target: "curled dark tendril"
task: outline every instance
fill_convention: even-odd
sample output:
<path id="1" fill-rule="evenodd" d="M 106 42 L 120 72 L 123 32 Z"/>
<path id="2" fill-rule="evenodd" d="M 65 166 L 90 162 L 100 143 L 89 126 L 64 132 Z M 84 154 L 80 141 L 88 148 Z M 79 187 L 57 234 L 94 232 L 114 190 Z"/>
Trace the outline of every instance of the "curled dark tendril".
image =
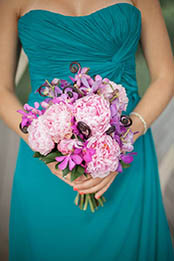
<path id="1" fill-rule="evenodd" d="M 67 92 L 67 93 L 70 98 L 74 97 L 73 96 L 73 93 L 70 91 Z"/>
<path id="2" fill-rule="evenodd" d="M 29 133 L 28 132 L 28 129 L 27 131 L 28 127 L 26 126 L 22 127 L 21 122 L 19 125 L 20 130 L 25 134 Z"/>
<path id="3" fill-rule="evenodd" d="M 89 126 L 85 123 L 81 121 L 80 120 L 77 124 L 77 127 L 81 134 L 83 135 L 85 139 L 88 139 L 91 135 L 91 130 Z"/>
<path id="4" fill-rule="evenodd" d="M 43 97 L 47 97 L 47 95 L 45 95 L 42 93 L 42 89 L 46 87 L 44 84 L 40 86 L 38 90 L 39 94 Z"/>
<path id="5" fill-rule="evenodd" d="M 69 89 L 71 89 L 76 92 L 77 92 L 76 88 L 74 88 L 74 86 L 70 84 L 66 86 L 63 88 L 63 92 L 64 94 L 67 88 Z"/>
<path id="6" fill-rule="evenodd" d="M 67 85 L 67 86 L 63 88 L 63 93 L 65 93 L 65 91 L 67 88 L 71 88 L 72 90 L 80 95 L 84 96 L 84 94 L 81 90 L 80 92 L 80 89 L 76 88 L 75 86 L 70 84 L 71 85 Z"/>
<path id="7" fill-rule="evenodd" d="M 115 126 L 111 126 L 106 132 L 107 135 L 111 135 L 115 130 Z"/>
<path id="8" fill-rule="evenodd" d="M 125 115 L 121 115 L 120 120 L 120 121 L 124 126 L 125 127 L 130 127 L 132 124 L 132 120 L 129 116 Z"/>
<path id="9" fill-rule="evenodd" d="M 73 61 L 70 65 L 70 70 L 72 73 L 76 73 L 81 67 L 80 63 L 76 62 L 78 61 Z"/>

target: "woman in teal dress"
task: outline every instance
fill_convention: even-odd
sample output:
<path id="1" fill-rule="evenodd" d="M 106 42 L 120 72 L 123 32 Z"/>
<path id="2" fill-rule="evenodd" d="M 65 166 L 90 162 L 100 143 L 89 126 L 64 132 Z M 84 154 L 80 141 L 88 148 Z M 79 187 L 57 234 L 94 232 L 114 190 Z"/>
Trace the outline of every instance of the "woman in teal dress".
<path id="1" fill-rule="evenodd" d="M 19 1 L 1 1 L 0 11 L 1 25 L 8 25 L 5 31 L 1 26 L 0 64 L 6 64 L 5 68 L 1 66 L 1 81 L 3 96 L 0 107 L 0 112 L 2 117 L 10 127 L 20 135 L 20 144 L 13 181 L 10 212 L 9 233 L 9 261 L 58 261 L 67 260 L 86 261 L 90 260 L 131 261 L 174 261 L 174 256 L 169 228 L 163 204 L 161 191 L 156 153 L 150 125 L 167 105 L 172 96 L 174 81 L 173 72 L 174 64 L 168 37 L 158 2 L 154 0 L 138 0 L 134 3 L 129 1 L 111 1 L 103 6 L 99 5 L 99 1 L 89 1 L 82 10 L 89 10 L 88 14 L 80 15 L 64 14 L 53 10 L 61 10 L 60 5 L 56 7 L 53 2 L 45 5 L 43 1 L 31 1 L 32 5 L 23 1 L 23 12 L 20 18 L 15 15 L 19 7 Z M 37 159 L 33 159 L 33 152 L 27 144 L 27 137 L 19 131 L 20 116 L 15 112 L 21 107 L 10 86 L 12 85 L 16 59 L 17 35 L 28 58 L 32 90 L 29 96 L 28 102 L 31 106 L 36 100 L 41 101 L 41 97 L 35 91 L 46 79 L 61 78 L 68 80 L 70 75 L 69 66 L 72 61 L 77 61 L 83 66 L 90 67 L 90 75 L 98 74 L 123 85 L 126 89 L 129 99 L 129 104 L 126 112 L 127 116 L 133 111 L 137 112 L 146 120 L 148 127 L 147 133 L 143 135 L 143 124 L 139 118 L 132 115 L 133 122 L 132 129 L 140 132 L 135 136 L 134 149 L 137 154 L 130 168 L 125 169 L 123 173 L 111 173 L 104 186 L 99 187 L 102 181 L 98 179 L 94 180 L 92 188 L 97 187 L 98 195 L 104 194 L 107 202 L 93 214 L 89 208 L 85 211 L 80 210 L 73 202 L 77 192 L 72 189 L 76 186 L 80 192 L 90 192 L 89 180 L 82 180 L 75 184 L 61 178 L 61 174 L 53 170 L 55 166 L 45 164 Z M 140 39 L 151 74 L 151 85 L 141 100 L 138 91 L 136 72 L 135 55 Z M 81 1 L 81 5 L 86 4 Z"/>

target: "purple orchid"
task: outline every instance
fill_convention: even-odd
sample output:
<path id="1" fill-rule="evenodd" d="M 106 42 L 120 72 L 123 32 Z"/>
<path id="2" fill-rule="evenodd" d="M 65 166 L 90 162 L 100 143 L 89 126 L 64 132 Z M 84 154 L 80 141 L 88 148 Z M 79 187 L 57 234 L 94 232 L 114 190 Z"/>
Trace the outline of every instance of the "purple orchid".
<path id="1" fill-rule="evenodd" d="M 79 69 L 74 78 L 70 76 L 69 77 L 72 81 L 74 83 L 74 87 L 77 87 L 84 95 L 88 94 L 88 93 L 91 89 L 92 86 L 94 82 L 94 80 L 91 76 L 87 74 L 90 68 L 88 67 L 82 67 L 84 68 L 79 68 Z"/>
<path id="2" fill-rule="evenodd" d="M 130 164 L 133 160 L 133 156 L 131 155 L 137 155 L 137 153 L 135 152 L 131 152 L 127 154 L 120 154 L 120 159 L 122 161 L 126 164 Z M 121 162 L 119 161 L 118 167 L 117 167 L 116 171 L 118 172 L 122 172 L 123 170 L 123 168 Z"/>
<path id="3" fill-rule="evenodd" d="M 24 110 L 26 111 L 21 110 L 17 110 L 18 113 L 22 114 L 22 118 L 21 127 L 27 126 L 28 127 L 31 123 L 34 120 L 32 119 L 36 119 L 36 118 L 44 113 L 44 110 L 40 110 L 38 109 L 40 105 L 38 102 L 35 102 L 33 107 L 28 104 L 25 104 L 24 106 Z"/>
<path id="4" fill-rule="evenodd" d="M 129 164 L 133 161 L 133 156 L 131 155 L 135 155 L 138 153 L 134 152 L 131 152 L 127 154 L 122 154 L 121 153 L 120 158 L 124 163 Z"/>
<path id="5" fill-rule="evenodd" d="M 76 151 L 75 149 L 73 154 L 63 155 L 65 156 L 59 156 L 55 158 L 57 162 L 62 162 L 59 165 L 59 169 L 64 170 L 69 164 L 69 169 L 72 170 L 76 165 L 80 165 L 82 163 L 83 159 L 79 154 L 77 150 Z"/>

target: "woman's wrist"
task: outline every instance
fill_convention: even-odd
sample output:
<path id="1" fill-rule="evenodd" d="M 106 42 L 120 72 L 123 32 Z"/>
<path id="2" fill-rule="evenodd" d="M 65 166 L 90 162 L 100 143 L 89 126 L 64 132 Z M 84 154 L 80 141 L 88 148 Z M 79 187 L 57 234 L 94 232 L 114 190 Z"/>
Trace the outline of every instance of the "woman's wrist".
<path id="1" fill-rule="evenodd" d="M 132 120 L 132 126 L 131 124 L 130 128 L 133 132 L 137 132 L 134 134 L 134 140 L 133 138 L 134 142 L 140 137 L 140 136 L 144 134 L 144 125 L 140 119 L 135 115 L 129 115 L 129 116 Z"/>

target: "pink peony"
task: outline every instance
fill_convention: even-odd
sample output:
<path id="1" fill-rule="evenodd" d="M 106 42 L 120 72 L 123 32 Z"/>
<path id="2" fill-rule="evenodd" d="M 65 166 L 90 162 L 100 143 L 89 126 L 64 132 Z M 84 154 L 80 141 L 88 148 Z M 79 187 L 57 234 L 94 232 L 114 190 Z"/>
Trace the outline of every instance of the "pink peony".
<path id="1" fill-rule="evenodd" d="M 71 121 L 72 117 L 72 113 L 71 106 L 68 104 L 62 101 L 62 102 L 55 104 L 53 104 L 48 108 L 44 114 L 43 124 L 48 130 L 48 132 L 52 138 L 55 143 L 57 143 L 61 140 L 64 139 L 68 139 L 70 138 L 72 134 Z"/>
<path id="2" fill-rule="evenodd" d="M 53 149 L 55 145 L 50 136 L 45 128 L 45 127 L 43 124 L 43 116 L 44 115 L 40 116 L 36 119 L 33 120 L 31 124 L 28 128 L 28 134 L 29 132 L 28 138 L 29 144 L 32 149 L 33 150 L 39 152 L 43 155 L 47 155 Z"/>
<path id="3" fill-rule="evenodd" d="M 98 177 L 104 177 L 110 174 L 111 171 L 115 171 L 117 168 L 119 163 L 120 147 L 118 143 L 110 136 L 106 134 L 105 134 L 101 136 L 93 136 L 88 139 L 88 141 L 87 148 L 91 148 L 96 150 L 96 152 L 92 157 L 92 161 L 89 162 L 86 170 L 93 178 Z"/>
<path id="4" fill-rule="evenodd" d="M 99 88 L 99 94 L 101 94 L 106 98 L 104 99 L 108 99 L 112 98 L 113 95 L 113 91 L 117 90 L 119 91 L 118 96 L 118 103 L 116 103 L 117 107 L 117 109 L 119 112 L 126 111 L 128 103 L 128 99 L 126 91 L 124 87 L 120 84 L 116 84 L 116 83 L 112 81 L 108 81 L 100 90 Z"/>
<path id="5" fill-rule="evenodd" d="M 77 139 L 64 139 L 62 140 L 61 140 L 57 146 L 58 150 L 64 154 L 64 155 L 72 153 L 74 150 L 74 148 L 81 148 L 83 145 L 83 143 Z"/>
<path id="6" fill-rule="evenodd" d="M 109 101 L 108 101 L 103 97 L 96 94 L 92 94 L 92 95 L 85 96 L 75 101 L 74 106 L 74 115 L 76 119 L 77 122 L 82 121 L 86 123 L 91 129 L 93 135 L 100 134 L 98 133 L 103 134 L 110 126 L 110 116 L 111 118 L 110 106 Z"/>

